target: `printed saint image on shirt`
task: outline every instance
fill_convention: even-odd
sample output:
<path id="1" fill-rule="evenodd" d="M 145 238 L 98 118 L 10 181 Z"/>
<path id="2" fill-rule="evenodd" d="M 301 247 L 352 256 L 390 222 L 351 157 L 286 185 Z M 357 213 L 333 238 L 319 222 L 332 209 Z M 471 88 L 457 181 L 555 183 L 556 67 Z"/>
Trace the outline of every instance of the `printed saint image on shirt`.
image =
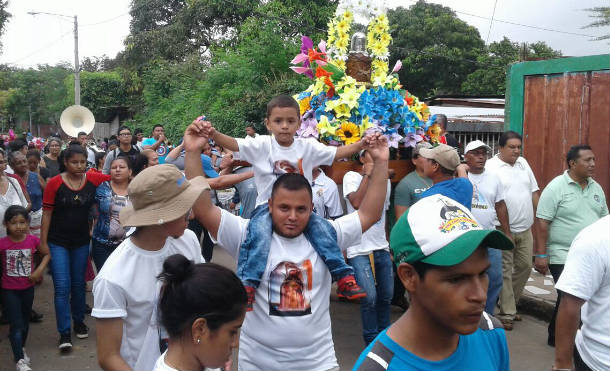
<path id="1" fill-rule="evenodd" d="M 480 209 L 485 210 L 489 208 L 489 205 L 483 194 L 484 193 L 481 193 L 476 185 L 474 185 L 473 190 L 472 209 Z"/>
<path id="2" fill-rule="evenodd" d="M 6 275 L 10 277 L 29 277 L 32 271 L 31 262 L 31 250 L 20 249 L 18 250 L 6 250 Z"/>
<path id="3" fill-rule="evenodd" d="M 276 316 L 302 316 L 311 314 L 311 292 L 313 284 L 312 279 L 312 264 L 310 260 L 306 260 L 298 264 L 291 262 L 281 262 L 271 271 L 269 279 L 269 314 Z"/>
<path id="4" fill-rule="evenodd" d="M 304 173 L 302 166 L 302 159 L 298 159 L 296 163 L 292 161 L 288 160 L 279 160 L 274 162 L 273 169 L 273 173 L 278 176 L 282 175 L 286 173 L 297 173 L 303 175 Z"/>

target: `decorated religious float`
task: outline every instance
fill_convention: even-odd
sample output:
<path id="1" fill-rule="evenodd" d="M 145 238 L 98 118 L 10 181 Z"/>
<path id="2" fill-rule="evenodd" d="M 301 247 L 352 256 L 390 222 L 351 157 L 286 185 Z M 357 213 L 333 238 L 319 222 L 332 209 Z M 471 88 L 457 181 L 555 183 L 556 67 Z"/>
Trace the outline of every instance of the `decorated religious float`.
<path id="1" fill-rule="evenodd" d="M 413 147 L 420 141 L 438 142 L 440 130 L 430 115 L 428 106 L 401 86 L 397 72 L 403 67 L 399 60 L 390 71 L 388 62 L 389 48 L 392 41 L 386 10 L 382 1 L 351 0 L 340 3 L 334 16 L 328 23 L 327 40 L 322 40 L 316 45 L 308 36 L 303 36 L 300 53 L 291 61 L 291 69 L 312 79 L 312 84 L 304 91 L 294 96 L 299 104 L 303 123 L 297 134 L 301 137 L 313 137 L 325 144 L 339 146 L 357 142 L 369 131 L 378 131 L 387 137 L 391 148 Z M 344 173 L 357 167 L 356 162 L 335 162 L 327 172 L 336 182 L 341 183 Z M 390 166 L 395 172 L 394 181 L 398 181 L 414 167 L 410 160 L 392 160 Z"/>

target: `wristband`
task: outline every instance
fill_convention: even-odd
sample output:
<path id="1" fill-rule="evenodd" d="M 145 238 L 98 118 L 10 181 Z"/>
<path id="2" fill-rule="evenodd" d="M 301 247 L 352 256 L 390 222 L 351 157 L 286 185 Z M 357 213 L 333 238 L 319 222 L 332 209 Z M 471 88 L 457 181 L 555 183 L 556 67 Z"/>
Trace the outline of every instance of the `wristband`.
<path id="1" fill-rule="evenodd" d="M 535 257 L 538 258 L 547 258 L 548 256 L 548 254 L 536 254 Z"/>

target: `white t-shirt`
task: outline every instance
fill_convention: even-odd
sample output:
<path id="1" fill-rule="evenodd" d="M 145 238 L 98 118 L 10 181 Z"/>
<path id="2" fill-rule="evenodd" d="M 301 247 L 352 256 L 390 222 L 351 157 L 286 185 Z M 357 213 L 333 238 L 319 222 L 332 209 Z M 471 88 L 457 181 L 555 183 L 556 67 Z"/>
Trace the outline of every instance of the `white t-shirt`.
<path id="1" fill-rule="evenodd" d="M 299 173 L 305 176 L 311 185 L 313 168 L 322 165 L 332 165 L 336 152 L 336 147 L 326 146 L 312 138 L 295 138 L 293 143 L 287 147 L 280 146 L 272 136 L 266 135 L 259 135 L 259 137 L 246 139 L 236 138 L 240 153 L 239 158 L 252 164 L 258 195 L 256 202 L 257 206 L 268 202 L 271 195 L 272 187 L 276 179 L 284 173 Z"/>
<path id="2" fill-rule="evenodd" d="M 87 152 L 87 162 L 91 164 L 92 164 L 92 166 L 96 168 L 97 166 L 95 159 L 95 151 L 92 149 L 88 147 L 86 148 Z"/>
<path id="3" fill-rule="evenodd" d="M 197 263 L 203 263 L 199 242 L 195 234 L 187 229 L 182 236 L 176 239 L 169 237 L 163 248 L 157 251 L 149 251 L 141 249 L 132 243 L 130 238 L 123 241 L 109 257 L 95 279 L 93 285 L 94 307 L 91 315 L 96 318 L 123 318 L 123 333 L 120 351 L 121 356 L 133 370 L 150 370 L 154 368 L 155 362 L 160 355 L 159 343 L 161 330 L 158 324 L 157 305 L 161 284 L 157 277 L 162 271 L 163 263 L 167 257 L 176 254 L 181 254 Z"/>
<path id="4" fill-rule="evenodd" d="M 366 255 L 373 251 L 382 249 L 389 250 L 389 244 L 386 237 L 385 224 L 385 212 L 389 207 L 389 202 L 391 190 L 391 184 L 388 179 L 384 207 L 381 218 L 363 234 L 361 243 L 348 247 L 346 252 L 349 259 L 359 255 Z M 353 171 L 349 171 L 344 175 L 343 182 L 343 192 L 346 202 L 348 213 L 354 212 L 355 210 L 348 198 L 349 194 L 357 191 L 363 178 L 361 174 Z"/>
<path id="5" fill-rule="evenodd" d="M 282 237 L 274 232 L 264 273 L 255 295 L 253 311 L 247 313 L 241 330 L 238 365 L 240 370 L 280 370 L 284 371 L 293 370 L 321 371 L 338 367 L 332 338 L 329 308 L 329 301 L 332 279 L 327 267 L 303 234 L 291 239 Z M 238 249 L 246 237 L 249 220 L 238 217 L 223 210 L 217 238 L 218 243 L 233 256 L 237 256 Z M 362 230 L 358 213 L 352 213 L 330 222 L 337 232 L 338 244 L 342 249 L 360 242 Z"/>
<path id="6" fill-rule="evenodd" d="M 340 199 L 337 185 L 332 179 L 326 176 L 324 172 L 321 171 L 317 178 L 313 182 L 312 187 L 314 211 L 316 214 L 324 218 L 336 218 L 344 214 Z"/>
<path id="7" fill-rule="evenodd" d="M 487 161 L 485 169 L 499 178 L 504 190 L 505 201 L 508 211 L 510 228 L 511 232 L 516 233 L 524 232 L 530 228 L 534 221 L 534 213 L 533 208 L 532 193 L 539 190 L 535 177 L 528 163 L 523 157 L 519 157 L 513 166 L 503 161 L 496 155 Z M 500 225 L 496 219 L 495 225 Z"/>
<path id="8" fill-rule="evenodd" d="M 473 195 L 471 211 L 475 218 L 484 229 L 495 229 L 495 225 L 499 225 L 495 208 L 496 203 L 505 199 L 504 193 L 504 189 L 501 184 L 499 178 L 488 171 L 484 171 L 483 173 L 479 174 L 468 173 L 468 177 L 473 186 Z"/>
<path id="9" fill-rule="evenodd" d="M 581 310 L 582 327 L 577 332 L 575 342 L 579 353 L 587 365 L 594 370 L 610 370 L 610 234 L 610 216 L 606 216 L 580 231 L 573 241 L 569 250 L 563 271 L 555 287 L 557 289 L 586 301 Z"/>
<path id="10" fill-rule="evenodd" d="M 19 183 L 17 180 L 7 175 L 8 185 L 5 195 L 0 194 L 0 220 L 4 220 L 4 215 L 6 211 L 10 206 L 17 205 L 27 207 L 27 201 Z M 0 238 L 7 237 L 6 227 L 3 222 L 0 225 Z"/>

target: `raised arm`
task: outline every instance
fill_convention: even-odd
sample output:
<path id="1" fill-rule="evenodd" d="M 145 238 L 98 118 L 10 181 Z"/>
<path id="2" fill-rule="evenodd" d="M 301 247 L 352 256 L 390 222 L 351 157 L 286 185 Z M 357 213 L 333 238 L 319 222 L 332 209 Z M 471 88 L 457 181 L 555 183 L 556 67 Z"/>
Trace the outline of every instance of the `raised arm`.
<path id="1" fill-rule="evenodd" d="M 240 151 L 239 150 L 238 144 L 235 138 L 229 136 L 221 133 L 215 130 L 215 129 L 209 121 L 196 121 L 202 123 L 202 127 L 201 125 L 200 128 L 201 133 L 209 138 L 211 138 L 219 145 L 234 152 Z"/>
<path id="2" fill-rule="evenodd" d="M 181 151 L 183 150 L 184 144 L 183 142 L 182 142 L 168 153 L 166 157 L 166 160 L 167 162 L 167 158 L 173 159 L 177 159 L 180 155 Z"/>
<path id="3" fill-rule="evenodd" d="M 188 180 L 198 176 L 204 176 L 201 160 L 201 152 L 208 139 L 205 135 L 204 126 L 204 122 L 195 120 L 186 130 L 184 137 L 185 159 L 185 173 Z M 212 204 L 210 196 L 210 191 L 206 189 L 198 199 L 193 206 L 193 211 L 196 219 L 211 233 L 212 237 L 216 238 L 221 219 L 221 212 L 219 208 Z"/>
<path id="4" fill-rule="evenodd" d="M 368 188 L 363 200 L 358 211 L 363 233 L 367 230 L 379 220 L 382 214 L 386 196 L 388 173 L 389 150 L 386 137 L 382 136 L 378 136 L 376 140 L 372 141 L 367 150 L 373 159 L 373 168 L 368 184 Z"/>
<path id="5" fill-rule="evenodd" d="M 232 174 L 222 175 L 216 178 L 208 178 L 208 183 L 212 189 L 225 189 L 230 187 L 242 181 L 250 178 L 254 176 L 254 171 L 249 171 L 251 172 L 247 172 L 239 174 Z M 186 163 L 185 168 L 186 170 Z"/>
<path id="6" fill-rule="evenodd" d="M 372 173 L 373 167 L 373 163 L 367 163 L 363 165 L 363 176 L 358 189 L 354 192 L 348 194 L 347 197 L 349 201 L 354 209 L 358 210 L 363 200 L 368 188 L 369 179 Z"/>
<path id="7" fill-rule="evenodd" d="M 359 141 L 345 146 L 337 147 L 337 149 L 334 160 L 351 157 L 353 155 L 357 153 L 363 149 L 365 149 L 367 139 L 363 139 Z"/>

